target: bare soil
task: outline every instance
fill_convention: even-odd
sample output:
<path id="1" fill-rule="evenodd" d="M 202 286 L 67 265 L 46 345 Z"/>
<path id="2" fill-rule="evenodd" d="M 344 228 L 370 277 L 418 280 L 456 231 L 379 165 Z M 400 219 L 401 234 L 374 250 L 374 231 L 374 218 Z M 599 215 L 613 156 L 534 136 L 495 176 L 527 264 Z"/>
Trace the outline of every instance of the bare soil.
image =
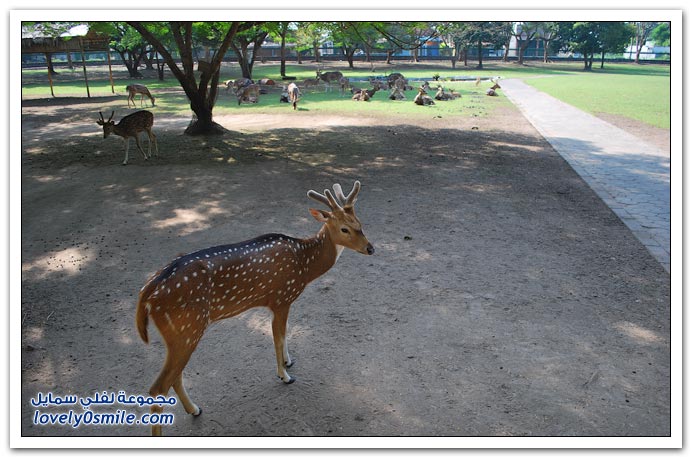
<path id="1" fill-rule="evenodd" d="M 215 119 L 230 130 L 223 137 L 191 138 L 182 134 L 188 118 L 157 119 L 156 128 L 161 154 L 148 162 L 132 147 L 130 165 L 122 167 L 123 142 L 101 136 L 95 115 L 104 106 L 124 107 L 123 99 L 90 102 L 84 99 L 24 102 L 22 116 L 22 341 L 22 434 L 28 436 L 148 436 L 146 426 L 36 426 L 30 400 L 40 392 L 87 397 L 103 391 L 145 395 L 163 363 L 164 348 L 155 330 L 149 329 L 154 342 L 147 346 L 139 339 L 133 322 L 137 293 L 148 277 L 178 254 L 274 232 L 306 237 L 319 229 L 308 212 L 307 190 L 363 182 L 357 212 L 377 253 L 369 258 L 349 251 L 294 303 L 289 321 L 289 346 L 296 363 L 289 371 L 298 381 L 286 386 L 276 378 L 269 312 L 260 308 L 218 324 L 206 334 L 184 373 L 189 394 L 204 410 L 196 419 L 174 405 L 175 424 L 163 429 L 170 436 L 670 436 L 670 277 L 633 235 L 514 108 L 501 108 L 485 119 L 319 118 L 304 111 L 258 117 L 235 115 Z M 66 411 L 53 405 L 40 411 Z M 146 408 L 127 408 L 140 415 Z"/>

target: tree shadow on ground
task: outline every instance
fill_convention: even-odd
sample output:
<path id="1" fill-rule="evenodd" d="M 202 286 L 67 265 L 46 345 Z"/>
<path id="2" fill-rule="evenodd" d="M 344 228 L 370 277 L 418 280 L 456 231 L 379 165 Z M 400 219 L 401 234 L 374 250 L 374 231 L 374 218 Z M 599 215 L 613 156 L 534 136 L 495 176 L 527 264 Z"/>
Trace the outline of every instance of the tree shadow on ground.
<path id="1" fill-rule="evenodd" d="M 308 213 L 306 191 L 361 180 L 363 187 L 356 210 L 378 254 L 370 258 L 349 252 L 295 303 L 289 323 L 297 390 L 276 383 L 267 314 L 252 312 L 222 323 L 208 333 L 186 369 L 186 382 L 194 399 L 206 408 L 203 416 L 193 421 L 176 406 L 180 420 L 166 433 L 201 435 L 453 435 L 669 435 L 670 278 L 617 218 L 540 136 L 495 130 L 432 129 L 395 124 L 324 129 L 279 129 L 256 133 L 232 133 L 219 137 L 193 138 L 163 130 L 159 135 L 160 157 L 145 162 L 138 156 L 125 168 L 105 149 L 120 149 L 121 142 L 106 143 L 96 135 L 71 140 L 48 139 L 23 151 L 22 210 L 22 400 L 41 392 L 89 394 L 105 390 L 145 393 L 163 361 L 163 348 L 157 338 L 149 348 L 141 343 L 133 325 L 135 299 L 146 278 L 180 253 L 243 240 L 271 231 L 306 237 L 319 229 Z M 73 429 L 31 426 L 30 404 L 23 401 L 22 430 L 25 435 L 148 434 L 148 430 L 123 427 Z"/>

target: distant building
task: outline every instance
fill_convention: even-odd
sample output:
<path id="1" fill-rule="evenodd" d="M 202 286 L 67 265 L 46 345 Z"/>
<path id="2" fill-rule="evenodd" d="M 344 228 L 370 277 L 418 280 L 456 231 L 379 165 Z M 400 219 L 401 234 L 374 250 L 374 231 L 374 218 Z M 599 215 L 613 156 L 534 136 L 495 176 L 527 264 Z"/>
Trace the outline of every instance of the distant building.
<path id="1" fill-rule="evenodd" d="M 642 60 L 670 59 L 670 46 L 655 46 L 653 42 L 647 41 L 641 50 L 639 59 Z M 633 44 L 628 47 L 623 54 L 623 57 L 629 59 L 634 60 L 636 56 L 636 45 Z"/>

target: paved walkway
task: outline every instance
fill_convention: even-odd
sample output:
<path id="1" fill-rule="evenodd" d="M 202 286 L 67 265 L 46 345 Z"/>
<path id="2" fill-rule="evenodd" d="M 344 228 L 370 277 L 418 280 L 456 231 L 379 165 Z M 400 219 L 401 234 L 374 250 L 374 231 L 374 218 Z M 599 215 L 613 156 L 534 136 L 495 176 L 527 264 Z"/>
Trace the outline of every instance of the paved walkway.
<path id="1" fill-rule="evenodd" d="M 510 79 L 501 81 L 502 90 L 542 135 L 618 216 L 670 274 L 670 151 L 664 151 L 610 124 L 560 101 L 527 85 L 519 80 Z"/>

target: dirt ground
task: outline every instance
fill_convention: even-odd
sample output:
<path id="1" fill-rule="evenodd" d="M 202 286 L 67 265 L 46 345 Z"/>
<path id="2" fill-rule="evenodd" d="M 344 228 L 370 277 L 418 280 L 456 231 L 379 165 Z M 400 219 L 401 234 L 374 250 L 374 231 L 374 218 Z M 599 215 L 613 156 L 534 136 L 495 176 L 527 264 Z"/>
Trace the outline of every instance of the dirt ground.
<path id="1" fill-rule="evenodd" d="M 214 138 L 191 138 L 182 134 L 188 118 L 157 119 L 156 128 L 161 154 L 146 162 L 132 149 L 130 166 L 122 167 L 123 149 L 120 139 L 103 139 L 93 114 L 108 105 L 122 107 L 124 100 L 25 101 L 22 116 L 22 342 L 22 434 L 26 436 L 148 436 L 146 426 L 36 426 L 31 401 L 39 392 L 86 397 L 102 391 L 145 395 L 163 363 L 164 347 L 152 327 L 153 344 L 144 345 L 134 327 L 136 294 L 150 275 L 180 253 L 243 240 L 274 231 L 300 237 L 314 234 L 320 226 L 309 216 L 306 190 L 363 182 L 356 210 L 377 253 L 370 257 L 347 251 L 330 272 L 308 287 L 292 307 L 288 333 L 296 383 L 286 386 L 276 378 L 269 312 L 258 308 L 209 329 L 185 370 L 185 382 L 190 395 L 204 410 L 196 419 L 174 405 L 175 425 L 164 427 L 164 435 L 203 436 L 666 436 L 670 434 L 670 277 L 596 195 L 513 108 L 503 108 L 487 119 L 316 118 L 308 112 L 216 118 L 230 133 Z M 66 408 L 52 406 L 40 411 L 61 412 Z M 148 410 L 128 407 L 140 415 Z"/>

